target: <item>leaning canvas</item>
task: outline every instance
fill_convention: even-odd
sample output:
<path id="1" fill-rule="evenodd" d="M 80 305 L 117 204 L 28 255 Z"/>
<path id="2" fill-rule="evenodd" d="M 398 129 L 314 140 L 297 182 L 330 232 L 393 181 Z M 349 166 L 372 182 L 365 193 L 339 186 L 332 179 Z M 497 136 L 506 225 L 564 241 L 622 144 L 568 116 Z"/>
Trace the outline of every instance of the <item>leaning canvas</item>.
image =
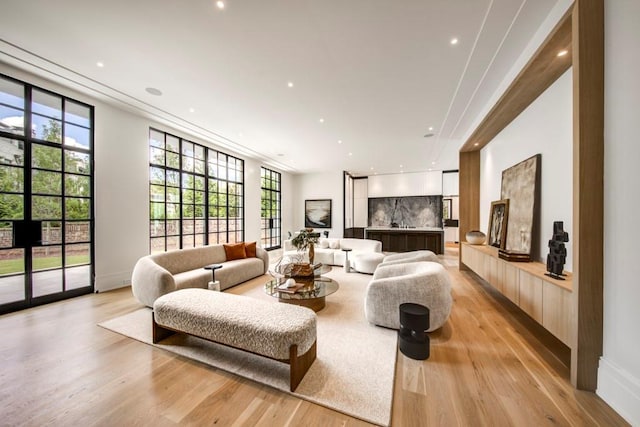
<path id="1" fill-rule="evenodd" d="M 509 199 L 509 210 L 506 243 L 506 250 L 530 254 L 533 258 L 538 251 L 539 205 L 540 169 L 541 155 L 537 154 L 507 169 L 502 172 L 501 199 Z"/>

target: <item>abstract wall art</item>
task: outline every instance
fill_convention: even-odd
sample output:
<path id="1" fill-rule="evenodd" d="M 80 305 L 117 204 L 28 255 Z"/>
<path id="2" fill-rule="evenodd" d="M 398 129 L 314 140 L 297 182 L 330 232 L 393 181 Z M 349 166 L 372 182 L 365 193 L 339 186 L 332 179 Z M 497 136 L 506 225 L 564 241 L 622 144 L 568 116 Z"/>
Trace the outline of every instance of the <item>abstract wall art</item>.
<path id="1" fill-rule="evenodd" d="M 306 228 L 331 228 L 331 219 L 332 215 L 331 208 L 331 199 L 322 199 L 320 200 L 305 200 L 304 222 Z"/>
<path id="2" fill-rule="evenodd" d="M 501 193 L 501 199 L 509 199 L 506 243 L 504 249 L 514 252 L 532 254 L 538 253 L 539 205 L 540 193 L 539 195 L 541 166 L 541 155 L 537 154 L 507 169 L 502 172 Z"/>

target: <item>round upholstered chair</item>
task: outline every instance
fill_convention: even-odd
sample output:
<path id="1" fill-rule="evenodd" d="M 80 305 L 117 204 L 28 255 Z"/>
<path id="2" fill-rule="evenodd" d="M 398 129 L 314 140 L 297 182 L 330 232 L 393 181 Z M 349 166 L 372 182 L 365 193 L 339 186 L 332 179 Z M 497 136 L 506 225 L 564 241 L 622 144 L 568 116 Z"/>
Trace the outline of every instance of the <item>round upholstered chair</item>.
<path id="1" fill-rule="evenodd" d="M 385 256 L 381 264 L 379 265 L 384 266 L 404 263 L 411 262 L 418 262 L 423 261 L 436 262 L 440 263 L 438 256 L 433 252 L 429 250 L 417 250 L 415 251 L 392 254 Z"/>
<path id="2" fill-rule="evenodd" d="M 400 328 L 399 315 L 399 305 L 405 303 L 414 303 L 426 306 L 430 311 L 430 327 L 428 331 L 433 331 L 441 327 L 447 320 L 450 314 L 452 305 L 451 288 L 449 274 L 441 264 L 427 261 L 389 265 L 379 265 L 366 289 L 364 306 L 366 319 L 371 323 L 380 326 L 396 329 Z"/>
<path id="3" fill-rule="evenodd" d="M 357 254 L 353 256 L 353 268 L 357 271 L 361 273 L 373 274 L 380 263 L 384 261 L 385 255 L 381 253 L 375 252 L 371 252 L 369 253 L 363 253 Z"/>

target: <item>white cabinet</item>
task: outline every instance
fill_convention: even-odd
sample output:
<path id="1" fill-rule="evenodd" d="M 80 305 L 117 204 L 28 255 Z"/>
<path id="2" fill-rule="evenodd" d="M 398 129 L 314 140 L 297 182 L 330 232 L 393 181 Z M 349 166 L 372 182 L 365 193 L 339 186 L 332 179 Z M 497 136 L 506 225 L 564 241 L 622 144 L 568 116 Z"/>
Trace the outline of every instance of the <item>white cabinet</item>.
<path id="1" fill-rule="evenodd" d="M 459 195 L 459 172 L 443 172 L 442 175 L 442 194 L 445 196 L 455 196 Z"/>
<path id="2" fill-rule="evenodd" d="M 368 179 L 364 178 L 358 178 L 353 180 L 353 204 L 354 222 L 353 226 L 357 228 L 363 228 L 368 226 Z"/>
<path id="3" fill-rule="evenodd" d="M 441 171 L 428 171 L 426 174 L 426 182 L 425 195 L 439 195 L 443 194 L 442 192 L 443 188 L 442 173 Z"/>

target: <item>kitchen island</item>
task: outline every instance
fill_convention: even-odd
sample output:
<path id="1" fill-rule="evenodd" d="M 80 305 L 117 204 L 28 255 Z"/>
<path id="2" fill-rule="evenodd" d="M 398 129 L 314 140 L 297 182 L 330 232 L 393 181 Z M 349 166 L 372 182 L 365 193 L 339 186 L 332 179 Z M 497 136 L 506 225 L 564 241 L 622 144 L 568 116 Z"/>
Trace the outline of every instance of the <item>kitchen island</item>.
<path id="1" fill-rule="evenodd" d="M 444 228 L 428 227 L 402 228 L 394 227 L 369 227 L 365 229 L 365 239 L 382 241 L 382 250 L 392 252 L 404 252 L 416 250 L 430 250 L 437 254 L 444 254 Z"/>

